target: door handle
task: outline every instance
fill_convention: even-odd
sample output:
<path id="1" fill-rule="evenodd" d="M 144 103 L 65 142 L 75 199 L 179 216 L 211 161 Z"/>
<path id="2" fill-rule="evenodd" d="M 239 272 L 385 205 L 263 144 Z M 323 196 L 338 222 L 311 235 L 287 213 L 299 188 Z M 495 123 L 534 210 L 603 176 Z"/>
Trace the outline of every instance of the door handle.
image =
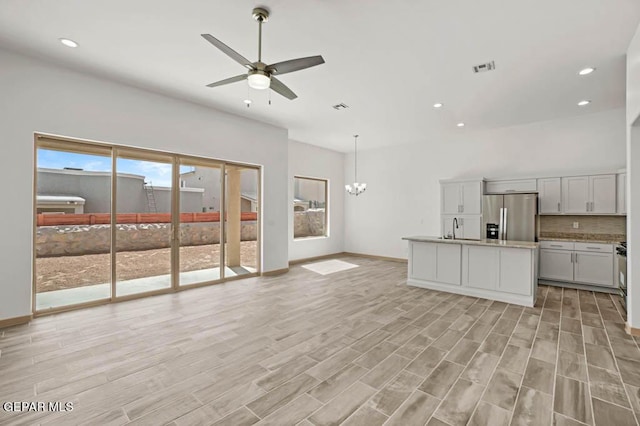
<path id="1" fill-rule="evenodd" d="M 561 204 L 559 201 L 557 204 L 557 211 L 560 212 L 561 210 Z"/>
<path id="2" fill-rule="evenodd" d="M 589 212 L 589 202 L 586 202 L 586 211 Z"/>

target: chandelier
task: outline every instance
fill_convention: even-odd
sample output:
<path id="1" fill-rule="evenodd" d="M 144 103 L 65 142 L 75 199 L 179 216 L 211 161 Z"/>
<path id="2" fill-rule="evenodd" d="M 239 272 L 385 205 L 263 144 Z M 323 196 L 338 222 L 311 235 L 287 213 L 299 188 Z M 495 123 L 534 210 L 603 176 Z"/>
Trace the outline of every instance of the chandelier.
<path id="1" fill-rule="evenodd" d="M 349 184 L 345 185 L 345 189 L 350 195 L 354 195 L 358 196 L 366 190 L 367 184 L 358 182 L 357 171 L 357 139 L 359 135 L 354 135 L 355 152 L 354 157 L 354 174 L 355 180 L 353 184 L 349 185 Z"/>

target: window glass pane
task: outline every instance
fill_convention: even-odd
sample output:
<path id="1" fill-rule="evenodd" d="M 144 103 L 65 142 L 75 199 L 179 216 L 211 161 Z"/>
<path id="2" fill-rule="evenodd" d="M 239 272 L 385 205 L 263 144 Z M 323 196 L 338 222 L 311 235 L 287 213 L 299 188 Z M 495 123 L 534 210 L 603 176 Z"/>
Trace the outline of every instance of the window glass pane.
<path id="1" fill-rule="evenodd" d="M 72 151 L 37 149 L 36 225 L 36 241 L 35 254 L 36 312 L 44 310 L 111 298 L 111 264 L 110 257 L 111 235 L 110 219 L 111 201 L 111 157 L 81 153 L 80 149 Z"/>
<path id="2" fill-rule="evenodd" d="M 320 237 L 328 235 L 327 216 L 327 180 L 298 177 L 294 177 L 294 197 L 293 201 L 294 217 L 294 238 Z"/>

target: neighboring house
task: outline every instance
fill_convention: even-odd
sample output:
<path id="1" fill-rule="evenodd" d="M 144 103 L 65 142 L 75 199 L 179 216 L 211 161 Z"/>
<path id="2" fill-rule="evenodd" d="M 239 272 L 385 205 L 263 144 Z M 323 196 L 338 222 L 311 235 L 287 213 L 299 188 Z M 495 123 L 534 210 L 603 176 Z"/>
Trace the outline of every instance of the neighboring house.
<path id="1" fill-rule="evenodd" d="M 221 183 L 220 169 L 205 167 L 194 166 L 191 171 L 180 174 L 181 187 L 201 188 L 204 190 L 203 201 L 204 211 L 220 211 Z M 254 170 L 248 170 L 247 173 L 241 173 L 241 212 L 257 212 L 257 187 L 258 181 Z"/>
<path id="2" fill-rule="evenodd" d="M 110 212 L 111 194 L 111 172 L 89 171 L 73 169 L 58 169 L 38 168 L 37 173 L 36 209 L 38 213 L 48 212 L 69 213 L 106 213 Z M 171 211 L 171 190 L 167 187 L 155 187 L 144 181 L 146 176 L 124 173 L 117 173 L 117 213 L 143 213 L 148 212 L 167 213 Z M 203 189 L 184 187 L 180 188 L 181 196 L 181 212 L 203 212 Z"/>

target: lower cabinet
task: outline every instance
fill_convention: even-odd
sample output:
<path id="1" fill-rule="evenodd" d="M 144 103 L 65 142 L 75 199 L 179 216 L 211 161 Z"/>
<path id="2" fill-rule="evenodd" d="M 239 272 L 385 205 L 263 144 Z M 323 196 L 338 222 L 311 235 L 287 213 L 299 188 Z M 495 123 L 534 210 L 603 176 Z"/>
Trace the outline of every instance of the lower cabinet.
<path id="1" fill-rule="evenodd" d="M 574 276 L 573 255 L 573 251 L 569 251 L 550 249 L 540 249 L 540 268 L 539 272 L 540 278 L 562 281 L 573 281 Z"/>
<path id="2" fill-rule="evenodd" d="M 609 253 L 576 252 L 574 259 L 574 281 L 579 282 L 607 286 L 613 286 L 613 254 Z"/>
<path id="3" fill-rule="evenodd" d="M 532 279 L 535 275 L 535 269 L 534 258 L 530 249 L 486 247 L 481 246 L 463 245 L 462 285 L 474 288 L 524 295 L 532 295 Z"/>
<path id="4" fill-rule="evenodd" d="M 411 248 L 409 269 L 410 273 L 410 278 L 460 286 L 461 281 L 460 273 L 461 257 L 461 246 L 458 244 L 444 244 L 421 242 L 412 242 L 410 245 Z"/>
<path id="5" fill-rule="evenodd" d="M 534 306 L 537 292 L 538 250 L 536 246 L 525 248 L 507 247 L 485 242 L 465 244 L 461 241 L 432 241 L 409 240 L 408 284 L 419 287 L 494 300 L 526 306 Z"/>
<path id="6" fill-rule="evenodd" d="M 566 248 L 556 249 L 544 248 L 552 246 L 552 242 L 541 242 L 539 275 L 541 279 L 594 285 L 599 286 L 614 287 L 614 256 L 611 244 L 591 244 L 575 243 L 575 248 L 573 243 L 561 243 Z"/>

